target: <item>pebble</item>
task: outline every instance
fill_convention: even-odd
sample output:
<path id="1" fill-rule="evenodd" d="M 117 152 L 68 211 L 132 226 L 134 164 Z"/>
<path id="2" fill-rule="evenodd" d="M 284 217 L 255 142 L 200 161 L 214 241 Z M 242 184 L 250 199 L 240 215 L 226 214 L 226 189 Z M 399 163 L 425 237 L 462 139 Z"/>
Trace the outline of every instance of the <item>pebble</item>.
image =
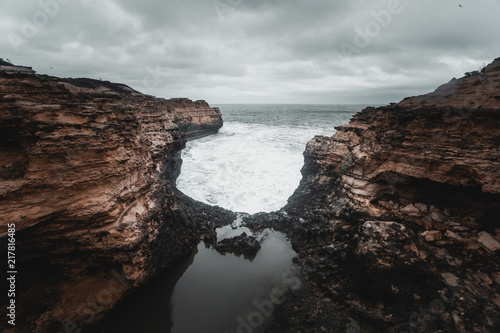
<path id="1" fill-rule="evenodd" d="M 442 234 L 440 231 L 436 230 L 429 230 L 431 231 L 426 231 L 421 234 L 421 236 L 425 237 L 425 240 L 428 242 L 434 242 L 438 241 L 442 239 Z"/>
<path id="2" fill-rule="evenodd" d="M 488 233 L 483 231 L 478 234 L 479 238 L 478 236 L 477 242 L 488 251 L 493 252 L 500 250 L 500 242 L 497 241 L 493 236 Z"/>
<path id="3" fill-rule="evenodd" d="M 459 280 L 454 274 L 447 272 L 443 273 L 441 273 L 442 278 L 446 281 L 447 284 L 454 287 L 458 286 L 458 282 Z"/>
<path id="4" fill-rule="evenodd" d="M 445 236 L 451 240 L 458 243 L 464 243 L 466 242 L 464 238 L 461 237 L 453 232 L 449 230 L 448 229 L 445 233 Z"/>
<path id="5" fill-rule="evenodd" d="M 496 284 L 500 285 L 500 272 L 494 272 L 496 273 L 492 273 L 492 280 L 495 281 Z"/>

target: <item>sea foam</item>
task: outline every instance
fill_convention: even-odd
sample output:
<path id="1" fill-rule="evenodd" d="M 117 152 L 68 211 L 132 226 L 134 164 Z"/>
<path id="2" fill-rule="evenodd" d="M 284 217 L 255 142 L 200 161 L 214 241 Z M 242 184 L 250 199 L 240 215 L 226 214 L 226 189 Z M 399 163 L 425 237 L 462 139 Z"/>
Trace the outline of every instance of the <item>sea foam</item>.
<path id="1" fill-rule="evenodd" d="M 303 153 L 306 143 L 318 132 L 313 128 L 278 126 L 230 122 L 225 124 L 218 134 L 188 143 L 182 155 L 183 162 L 181 174 L 177 182 L 178 188 L 186 194 L 195 199 L 208 204 L 220 206 L 234 211 L 250 213 L 275 211 L 283 207 L 300 182 L 301 176 L 300 170 L 303 164 Z"/>

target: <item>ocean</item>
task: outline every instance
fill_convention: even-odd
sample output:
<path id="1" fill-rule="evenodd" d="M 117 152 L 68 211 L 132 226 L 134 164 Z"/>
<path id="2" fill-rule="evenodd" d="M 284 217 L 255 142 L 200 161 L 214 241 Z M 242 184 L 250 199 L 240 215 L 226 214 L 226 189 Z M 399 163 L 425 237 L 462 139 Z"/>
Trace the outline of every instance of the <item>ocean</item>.
<path id="1" fill-rule="evenodd" d="M 224 125 L 217 134 L 189 142 L 182 154 L 183 163 L 181 174 L 177 181 L 177 187 L 187 195 L 199 201 L 238 212 L 252 213 L 276 211 L 283 207 L 300 182 L 301 176 L 300 171 L 303 165 L 303 152 L 307 142 L 316 135 L 332 136 L 336 126 L 347 124 L 353 115 L 369 105 L 267 105 L 263 104 L 245 105 L 224 104 L 216 106 L 221 109 Z"/>

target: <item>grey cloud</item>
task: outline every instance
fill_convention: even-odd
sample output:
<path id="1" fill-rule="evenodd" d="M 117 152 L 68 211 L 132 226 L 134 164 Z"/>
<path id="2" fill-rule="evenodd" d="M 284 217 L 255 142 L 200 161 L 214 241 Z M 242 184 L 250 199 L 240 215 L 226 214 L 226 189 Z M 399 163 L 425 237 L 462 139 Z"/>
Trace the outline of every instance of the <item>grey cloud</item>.
<path id="1" fill-rule="evenodd" d="M 376 21 L 372 13 L 387 10 L 389 0 L 362 0 L 342 1 L 320 0 L 215 0 L 227 10 L 221 16 L 213 1 L 197 0 L 150 1 L 120 0 L 69 0 L 33 37 L 25 38 L 22 32 L 24 18 L 32 21 L 34 15 L 43 10 L 38 1 L 0 0 L 0 56 L 16 63 L 32 66 L 39 72 L 66 77 L 92 77 L 126 83 L 138 90 L 164 97 L 189 97 L 195 99 L 206 99 L 211 103 L 387 103 L 401 100 L 405 96 L 427 92 L 442 84 L 500 56 L 500 45 L 493 40 L 500 29 L 500 2 L 496 0 L 461 0 L 462 8 L 454 1 L 400 0 L 401 12 L 392 15 L 389 23 L 352 55 L 346 55 L 341 47 L 342 43 L 355 46 L 356 27 L 362 30 Z M 27 41 L 19 46 L 19 52 L 15 52 L 9 40 L 13 32 Z M 151 72 L 155 72 L 155 80 L 147 80 Z M 40 0 L 46 4 L 63 0 Z"/>

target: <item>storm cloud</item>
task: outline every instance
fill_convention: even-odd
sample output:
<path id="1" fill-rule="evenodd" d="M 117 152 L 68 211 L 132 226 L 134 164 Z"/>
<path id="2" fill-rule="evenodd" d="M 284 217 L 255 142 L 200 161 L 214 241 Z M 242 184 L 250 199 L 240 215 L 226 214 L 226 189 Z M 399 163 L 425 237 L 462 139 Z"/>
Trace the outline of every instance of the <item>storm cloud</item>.
<path id="1" fill-rule="evenodd" d="M 65 77 L 88 77 L 124 83 L 139 91 L 161 97 L 184 97 L 207 100 L 210 104 L 225 103 L 368 103 L 379 104 L 399 101 L 404 97 L 432 91 L 437 85 L 476 69 L 500 56 L 500 44 L 497 37 L 500 27 L 500 0 L 418 0 L 351 0 L 347 1 L 315 0 L 177 0 L 169 1 L 147 0 L 143 1 L 123 0 L 0 0 L 0 57 L 9 59 L 16 64 L 32 66 L 39 73 Z"/>

